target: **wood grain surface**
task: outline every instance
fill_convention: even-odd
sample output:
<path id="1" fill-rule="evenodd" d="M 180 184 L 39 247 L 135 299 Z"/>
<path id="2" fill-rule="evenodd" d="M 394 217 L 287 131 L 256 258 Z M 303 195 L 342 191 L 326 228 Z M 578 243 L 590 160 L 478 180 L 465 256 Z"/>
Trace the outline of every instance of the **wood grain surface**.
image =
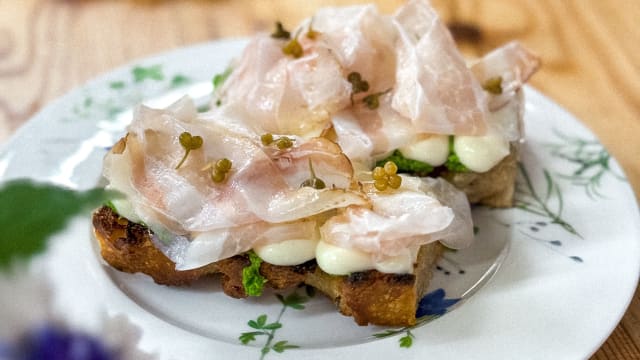
<path id="1" fill-rule="evenodd" d="M 49 102 L 97 75 L 141 57 L 187 45 L 220 38 L 246 36 L 258 31 L 271 29 L 274 20 L 280 20 L 291 27 L 321 6 L 360 3 L 365 1 L 318 1 L 312 0 L 254 1 L 192 0 L 188 1 L 44 0 L 0 0 L 0 144 L 35 113 Z M 530 83 L 581 119 L 599 138 L 622 166 L 638 198 L 640 194 L 640 51 L 640 1 L 634 0 L 433 0 L 434 4 L 446 20 L 467 29 L 459 43 L 467 55 L 479 55 L 511 39 L 518 39 L 543 58 L 543 67 Z M 640 359 L 640 299 L 637 291 L 631 306 L 618 326 L 592 359 Z M 391 13 L 404 1 L 376 1 L 381 11 Z"/>

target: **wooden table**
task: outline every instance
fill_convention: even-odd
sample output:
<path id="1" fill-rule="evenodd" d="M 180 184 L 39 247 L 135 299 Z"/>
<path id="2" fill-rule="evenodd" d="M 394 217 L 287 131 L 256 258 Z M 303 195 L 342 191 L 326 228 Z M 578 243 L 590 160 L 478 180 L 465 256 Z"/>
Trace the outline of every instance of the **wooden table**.
<path id="1" fill-rule="evenodd" d="M 208 0 L 174 1 L 0 0 L 0 143 L 10 136 L 16 129 L 50 101 L 99 74 L 140 57 L 186 45 L 231 36 L 246 36 L 260 30 L 270 29 L 276 19 L 292 26 L 321 6 L 362 1 L 324 1 L 306 0 L 272 1 Z M 594 131 L 610 152 L 622 165 L 636 194 L 640 195 L 640 110 L 640 1 L 626 0 L 457 0 L 434 0 L 434 4 L 447 21 L 475 26 L 460 43 L 467 53 L 480 54 L 510 39 L 517 39 L 542 56 L 544 66 L 530 83 L 573 113 Z M 621 322 L 593 359 L 640 359 L 640 299 L 637 291 L 633 302 Z M 382 1 L 377 1 L 381 10 L 390 14 L 402 1 Z"/>

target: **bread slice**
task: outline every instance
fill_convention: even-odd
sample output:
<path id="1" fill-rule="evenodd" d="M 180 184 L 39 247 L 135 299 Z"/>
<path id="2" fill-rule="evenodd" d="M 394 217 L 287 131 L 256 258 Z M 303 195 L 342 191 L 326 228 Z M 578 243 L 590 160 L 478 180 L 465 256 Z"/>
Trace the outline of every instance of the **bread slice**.
<path id="1" fill-rule="evenodd" d="M 372 270 L 353 273 L 347 276 L 337 276 L 328 274 L 321 270 L 314 260 L 295 266 L 279 266 L 262 262 L 260 272 L 267 280 L 267 286 L 276 289 L 284 289 L 306 284 L 315 288 L 329 297 L 336 305 L 342 314 L 353 317 L 357 324 L 362 325 L 372 324 L 391 326 L 410 326 L 416 323 L 416 313 L 418 302 L 426 291 L 431 277 L 431 269 L 445 248 L 438 242 L 434 242 L 421 247 L 413 274 L 387 274 Z M 114 268 L 123 272 L 148 274 L 158 284 L 177 286 L 186 285 L 200 278 L 216 274 L 220 274 L 223 291 L 228 295 L 235 298 L 247 297 L 242 284 L 242 269 L 250 264 L 248 256 L 241 254 L 193 270 L 177 271 L 174 263 L 155 247 L 152 241 L 152 232 L 145 226 L 131 222 L 105 206 L 94 212 L 93 217 L 94 234 L 99 243 L 103 259 Z"/>
<path id="2" fill-rule="evenodd" d="M 513 207 L 516 180 L 518 169 L 518 157 L 519 153 L 517 144 L 512 144 L 510 148 L 510 153 L 491 169 L 485 173 L 467 172 L 453 172 L 445 170 L 437 174 L 465 193 L 470 203 L 500 208 Z"/>

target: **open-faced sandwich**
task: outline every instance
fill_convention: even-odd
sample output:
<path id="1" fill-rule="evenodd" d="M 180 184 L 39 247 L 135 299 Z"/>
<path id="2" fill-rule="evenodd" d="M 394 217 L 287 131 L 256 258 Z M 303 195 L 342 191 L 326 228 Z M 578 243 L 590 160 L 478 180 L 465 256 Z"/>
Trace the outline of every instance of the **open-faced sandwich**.
<path id="1" fill-rule="evenodd" d="M 237 298 L 260 295 L 264 286 L 278 289 L 307 284 L 329 295 L 343 314 L 353 316 L 358 324 L 414 325 L 416 307 L 429 282 L 432 268 L 444 246 L 460 250 L 474 241 L 469 202 L 505 207 L 511 205 L 516 172 L 517 146 L 522 137 L 522 85 L 537 68 L 539 60 L 516 43 L 507 44 L 469 65 L 460 55 L 445 25 L 426 1 L 410 1 L 392 16 L 380 15 L 373 5 L 323 9 L 289 33 L 279 23 L 274 33 L 257 35 L 230 68 L 230 75 L 214 93 L 211 110 L 200 114 L 190 99 L 184 98 L 164 110 L 138 106 L 126 136 L 113 146 L 103 162 L 108 187 L 125 195 L 94 212 L 93 223 L 103 258 L 113 267 L 126 272 L 143 272 L 162 285 L 183 285 L 207 275 L 220 274 L 224 293 Z"/>

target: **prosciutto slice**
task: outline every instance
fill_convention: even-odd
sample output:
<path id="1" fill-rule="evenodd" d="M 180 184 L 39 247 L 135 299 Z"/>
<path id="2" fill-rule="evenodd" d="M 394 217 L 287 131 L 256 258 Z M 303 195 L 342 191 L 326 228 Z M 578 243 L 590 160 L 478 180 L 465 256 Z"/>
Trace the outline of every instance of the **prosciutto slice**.
<path id="1" fill-rule="evenodd" d="M 367 194 L 371 197 L 372 207 L 350 206 L 337 215 L 329 219 L 320 229 L 322 240 L 344 248 L 349 248 L 372 254 L 380 258 L 398 256 L 407 249 L 438 240 L 453 248 L 462 248 L 468 246 L 473 238 L 473 229 L 469 206 L 464 195 L 444 180 L 440 179 L 408 177 L 403 175 L 403 185 L 397 192 L 383 193 L 372 190 Z"/>
<path id="2" fill-rule="evenodd" d="M 364 196 L 351 188 L 353 184 L 353 170 L 349 161 L 335 144 L 325 139 L 316 139 L 303 143 L 299 138 L 292 148 L 283 150 L 265 149 L 257 137 L 236 132 L 224 126 L 225 120 L 213 121 L 197 117 L 194 111 L 189 117 L 177 109 L 185 107 L 186 99 L 164 111 L 141 106 L 137 110 L 125 141 L 124 150 L 109 153 L 105 160 L 104 175 L 115 189 L 125 193 L 139 216 L 147 223 L 161 225 L 174 234 L 211 231 L 264 221 L 272 223 L 291 222 L 339 207 L 366 203 Z M 184 153 L 178 141 L 179 134 L 186 131 L 204 138 L 203 148 L 191 151 L 187 160 L 179 169 L 175 168 Z M 205 168 L 208 163 L 222 158 L 229 158 L 234 165 L 224 183 L 214 183 Z M 327 188 L 319 190 L 308 187 L 300 187 L 300 180 L 311 177 L 309 164 L 313 164 L 316 176 L 326 181 Z"/>
<path id="3" fill-rule="evenodd" d="M 288 40 L 273 39 L 269 35 L 261 34 L 251 40 L 229 78 L 217 94 L 214 103 L 220 101 L 224 110 L 234 114 L 234 118 L 244 120 L 254 132 L 267 132 L 293 134 L 305 137 L 317 136 L 330 124 L 331 115 L 351 105 L 351 84 L 347 80 L 348 73 L 356 71 L 369 82 L 371 90 L 381 91 L 393 87 L 395 68 L 395 54 L 394 47 L 395 33 L 389 18 L 379 14 L 373 5 L 341 8 L 330 8 L 319 11 L 314 18 L 303 23 L 294 32 L 303 49 L 303 56 L 296 58 L 284 54 L 282 50 Z M 313 39 L 306 36 L 310 28 L 317 34 Z"/>
<path id="4" fill-rule="evenodd" d="M 333 129 L 337 136 L 337 141 L 345 153 L 352 161 L 365 164 L 369 167 L 377 160 L 384 157 L 394 150 L 412 141 L 417 132 L 411 120 L 401 115 L 391 107 L 391 94 L 381 96 L 379 108 L 373 111 L 361 106 L 345 109 L 333 117 Z"/>
<path id="5" fill-rule="evenodd" d="M 235 121 L 242 121 L 247 128 L 258 134 L 266 132 L 301 135 L 309 137 L 318 135 L 327 125 L 330 120 L 329 114 L 347 105 L 349 97 L 350 85 L 346 80 L 339 62 L 328 50 L 319 48 L 298 59 L 285 55 L 282 50 L 285 41 L 272 38 L 263 33 L 251 40 L 231 75 L 217 94 L 214 103 L 221 102 L 224 113 Z"/>
<path id="6" fill-rule="evenodd" d="M 298 135 L 307 138 L 316 136 L 335 122 L 335 116 L 362 107 L 361 100 L 365 96 L 390 90 L 390 106 L 377 115 L 392 121 L 391 126 L 378 126 L 377 129 L 395 127 L 400 116 L 409 121 L 410 128 L 402 127 L 401 132 L 465 135 L 484 135 L 488 127 L 490 112 L 498 109 L 511 99 L 514 93 L 538 67 L 538 60 L 515 42 L 489 54 L 469 69 L 444 23 L 426 0 L 411 0 L 392 16 L 380 15 L 373 5 L 321 9 L 314 17 L 303 22 L 293 33 L 303 49 L 303 55 L 297 59 L 282 52 L 287 40 L 274 39 L 265 34 L 259 35 L 250 42 L 226 83 L 216 95 L 214 102 L 220 101 L 228 117 L 242 122 L 250 130 L 256 133 L 268 132 Z M 500 97 L 488 96 L 481 85 L 487 78 L 503 75 L 505 92 Z M 357 71 L 369 85 L 369 90 L 352 96 L 352 84 L 347 81 L 347 75 Z M 371 140 L 382 136 L 373 133 L 370 125 L 365 131 Z M 311 28 L 315 33 L 314 37 L 306 36 Z M 356 116 L 373 117 L 361 111 Z M 398 142 L 406 140 L 398 136 Z M 343 128 L 350 126 L 342 122 Z"/>
<path id="7" fill-rule="evenodd" d="M 341 65 L 345 77 L 352 72 L 358 72 L 370 85 L 370 92 L 383 91 L 394 86 L 395 79 L 396 59 L 395 44 L 397 36 L 390 17 L 381 15 L 373 5 L 336 8 L 328 8 L 322 9 L 315 14 L 313 18 L 303 23 L 302 27 L 307 30 L 310 26 L 320 34 L 315 39 L 301 38 L 308 51 L 312 52 L 324 48 L 328 49 L 336 58 Z"/>
<path id="8" fill-rule="evenodd" d="M 416 131 L 427 133 L 468 135 L 482 135 L 486 129 L 486 96 L 480 84 L 466 65 L 450 33 L 433 8 L 425 0 L 413 0 L 399 10 L 393 18 L 399 37 L 397 45 L 397 63 L 396 82 L 394 89 L 392 107 L 402 115 L 412 120 Z"/>
<path id="9" fill-rule="evenodd" d="M 499 109 L 511 100 L 515 94 L 537 70 L 540 65 L 540 59 L 525 48 L 519 42 L 510 42 L 485 55 L 484 57 L 471 66 L 471 70 L 479 81 L 483 83 L 487 80 L 496 77 L 502 77 L 502 94 L 491 97 L 489 104 L 490 109 L 494 111 Z"/>
<path id="10" fill-rule="evenodd" d="M 502 77 L 502 94 L 487 96 L 486 101 L 488 106 L 485 118 L 487 128 L 492 128 L 507 141 L 512 142 L 522 138 L 522 119 L 524 102 L 523 95 L 520 89 L 539 67 L 540 63 L 539 59 L 517 42 L 511 42 L 489 53 L 472 65 L 470 71 L 480 84 L 491 78 Z M 421 133 L 416 127 L 415 123 L 395 110 L 392 102 L 397 95 L 397 91 L 390 100 L 391 95 L 381 96 L 380 107 L 374 112 L 361 107 L 348 108 L 335 115 L 333 119 L 333 128 L 337 136 L 337 141 L 351 160 L 367 163 L 367 159 L 383 157 L 405 144 L 412 142 L 416 134 Z"/>

